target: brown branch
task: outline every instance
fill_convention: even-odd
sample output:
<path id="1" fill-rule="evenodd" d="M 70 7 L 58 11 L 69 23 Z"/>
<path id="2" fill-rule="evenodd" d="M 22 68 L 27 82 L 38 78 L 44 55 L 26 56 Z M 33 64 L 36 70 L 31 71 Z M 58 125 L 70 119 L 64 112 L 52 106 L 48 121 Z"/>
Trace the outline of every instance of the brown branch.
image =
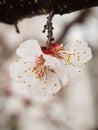
<path id="1" fill-rule="evenodd" d="M 19 33 L 20 33 L 17 23 L 15 23 L 16 32 Z"/>
<path id="2" fill-rule="evenodd" d="M 2 1 L 0 0 L 0 21 L 3 22 L 10 24 L 14 24 L 18 22 L 17 21 L 21 20 L 23 18 L 27 17 L 31 17 L 35 15 L 47 14 L 50 13 L 51 7 L 51 2 L 55 2 L 53 3 L 54 5 L 54 10 L 55 14 L 61 14 L 70 13 L 74 11 L 85 9 L 91 7 L 93 7 L 98 6 L 98 0 L 45 0 L 47 1 L 43 0 L 6 0 Z"/>
<path id="3" fill-rule="evenodd" d="M 47 22 L 45 26 L 44 27 L 43 33 L 45 33 L 46 29 L 48 32 L 48 36 L 47 34 L 48 39 L 46 43 L 47 44 L 47 48 L 51 47 L 52 43 L 53 39 L 54 41 L 53 34 L 53 29 L 54 29 L 52 25 L 52 21 L 54 14 L 54 9 L 52 9 L 48 17 L 47 18 Z"/>

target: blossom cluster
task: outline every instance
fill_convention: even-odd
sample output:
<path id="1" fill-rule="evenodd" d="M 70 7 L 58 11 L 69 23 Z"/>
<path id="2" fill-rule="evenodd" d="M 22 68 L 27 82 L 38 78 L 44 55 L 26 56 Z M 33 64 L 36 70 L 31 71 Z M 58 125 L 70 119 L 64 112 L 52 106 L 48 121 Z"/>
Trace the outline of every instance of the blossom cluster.
<path id="1" fill-rule="evenodd" d="M 17 54 L 16 61 L 10 65 L 10 75 L 12 79 L 19 83 L 19 87 L 24 88 L 34 96 L 37 97 L 49 95 L 53 95 L 60 90 L 64 86 L 69 82 L 76 79 L 76 77 L 77 77 L 82 74 L 82 69 L 80 69 L 79 65 L 82 64 L 86 64 L 88 60 L 90 60 L 92 56 L 92 53 L 90 48 L 89 48 L 87 43 L 83 41 L 83 42 L 78 40 L 66 45 L 54 43 L 49 49 L 46 47 L 40 47 L 39 43 L 35 40 L 32 39 L 25 41 L 21 44 L 20 45 L 16 52 Z"/>

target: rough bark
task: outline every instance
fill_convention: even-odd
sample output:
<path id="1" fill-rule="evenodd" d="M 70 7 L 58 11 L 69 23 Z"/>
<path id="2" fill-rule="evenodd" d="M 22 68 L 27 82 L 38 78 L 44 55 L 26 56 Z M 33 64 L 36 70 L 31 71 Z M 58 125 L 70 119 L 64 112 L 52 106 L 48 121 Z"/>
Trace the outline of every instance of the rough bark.
<path id="1" fill-rule="evenodd" d="M 37 15 L 46 14 L 50 12 L 52 5 L 54 8 L 55 15 L 56 14 L 61 14 L 61 15 L 66 13 L 70 13 L 74 11 L 85 9 L 91 7 L 93 7 L 98 6 L 98 0 L 0 0 L 0 22 L 4 22 L 10 24 L 16 24 L 17 22 L 18 21 L 22 19 L 23 18 L 27 17 L 31 17 L 35 15 Z"/>

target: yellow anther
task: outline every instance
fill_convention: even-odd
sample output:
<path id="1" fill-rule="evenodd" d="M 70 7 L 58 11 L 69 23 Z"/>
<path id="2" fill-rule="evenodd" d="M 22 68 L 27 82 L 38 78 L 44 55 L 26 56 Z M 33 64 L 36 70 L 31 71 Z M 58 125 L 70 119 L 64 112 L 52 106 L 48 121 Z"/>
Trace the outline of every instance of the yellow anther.
<path id="1" fill-rule="evenodd" d="M 52 96 L 54 97 L 55 95 L 53 92 Z"/>
<path id="2" fill-rule="evenodd" d="M 28 70 L 24 70 L 25 74 L 27 71 Z"/>
<path id="3" fill-rule="evenodd" d="M 16 56 L 16 62 L 19 62 L 19 56 Z"/>
<path id="4" fill-rule="evenodd" d="M 44 81 L 44 84 L 46 84 L 46 81 Z"/>
<path id="5" fill-rule="evenodd" d="M 87 62 L 84 62 L 84 64 L 87 64 Z"/>
<path id="6" fill-rule="evenodd" d="M 81 43 L 81 41 L 77 40 L 76 39 L 76 43 Z"/>
<path id="7" fill-rule="evenodd" d="M 28 87 L 31 87 L 31 85 L 28 85 Z"/>
<path id="8" fill-rule="evenodd" d="M 19 56 L 17 54 L 16 59 L 19 59 Z"/>
<path id="9" fill-rule="evenodd" d="M 45 88 L 42 89 L 45 90 Z"/>
<path id="10" fill-rule="evenodd" d="M 70 77 L 70 74 L 67 74 L 68 77 Z"/>
<path id="11" fill-rule="evenodd" d="M 73 54 L 74 55 L 76 55 L 75 51 Z"/>
<path id="12" fill-rule="evenodd" d="M 63 89 L 63 87 L 61 87 L 60 91 L 64 90 Z"/>
<path id="13" fill-rule="evenodd" d="M 80 56 L 78 56 L 77 60 L 79 61 L 80 60 Z"/>
<path id="14" fill-rule="evenodd" d="M 68 53 L 68 57 L 67 62 L 70 62 L 71 54 Z"/>
<path id="15" fill-rule="evenodd" d="M 76 40 L 76 42 L 79 42 L 79 40 Z"/>
<path id="16" fill-rule="evenodd" d="M 21 78 L 20 74 L 18 77 L 19 78 Z"/>
<path id="17" fill-rule="evenodd" d="M 73 66 L 76 66 L 74 63 Z"/>
<path id="18" fill-rule="evenodd" d="M 66 86 L 67 87 L 69 87 L 68 83 Z"/>
<path id="19" fill-rule="evenodd" d="M 23 83 L 26 83 L 26 81 L 23 81 Z"/>
<path id="20" fill-rule="evenodd" d="M 16 58 L 16 62 L 19 62 L 18 58 L 17 60 Z"/>
<path id="21" fill-rule="evenodd" d="M 54 83 L 54 86 L 57 86 L 57 83 Z"/>

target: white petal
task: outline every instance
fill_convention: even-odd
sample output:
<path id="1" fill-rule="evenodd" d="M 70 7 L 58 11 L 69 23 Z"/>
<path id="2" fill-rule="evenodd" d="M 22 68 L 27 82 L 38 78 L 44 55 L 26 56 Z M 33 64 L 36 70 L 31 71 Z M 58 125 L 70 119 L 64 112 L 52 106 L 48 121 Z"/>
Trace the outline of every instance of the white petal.
<path id="1" fill-rule="evenodd" d="M 16 52 L 17 54 L 18 55 L 22 58 L 32 61 L 34 57 L 35 59 L 36 56 L 40 56 L 41 54 L 41 50 L 39 45 L 37 41 L 32 39 L 30 40 L 25 41 L 21 44 L 20 45 Z"/>
<path id="2" fill-rule="evenodd" d="M 30 78 L 26 78 L 24 81 L 26 82 L 21 82 L 21 87 L 25 88 L 23 87 L 25 87 L 30 94 L 34 97 L 41 97 L 46 96 L 51 94 L 55 94 L 57 92 L 61 89 L 61 83 L 57 75 L 55 74 L 52 75 L 52 76 L 48 78 L 46 82 L 43 81 L 45 80 L 40 80 L 34 77 L 36 76 L 32 75 Z"/>
<path id="3" fill-rule="evenodd" d="M 70 61 L 71 62 L 76 64 L 79 63 L 85 63 L 92 58 L 92 53 L 90 48 L 89 48 L 87 43 L 85 42 L 80 41 L 76 41 L 76 42 L 71 43 L 66 46 L 65 45 L 66 51 L 67 51 L 71 54 Z"/>
<path id="4" fill-rule="evenodd" d="M 61 64 L 63 63 L 59 64 L 56 64 L 56 69 L 55 70 L 60 81 L 62 85 L 65 85 L 67 83 L 68 79 L 67 75 L 66 74 L 66 70 L 65 72 L 66 66 L 64 65 Z"/>
<path id="5" fill-rule="evenodd" d="M 63 70 L 63 73 L 66 74 L 67 78 L 68 78 L 68 82 L 72 82 L 77 80 L 83 73 L 82 69 L 79 68 L 79 67 L 71 65 L 64 65 L 62 66 Z"/>
<path id="6" fill-rule="evenodd" d="M 47 80 L 46 84 L 43 84 L 43 86 L 46 90 L 47 91 L 47 95 L 53 94 L 57 92 L 61 89 L 61 85 L 62 85 L 57 75 L 55 74 L 54 74 Z"/>
<path id="7" fill-rule="evenodd" d="M 33 95 L 31 96 L 35 98 L 39 98 L 45 96 L 46 96 L 46 89 L 43 88 L 42 83 L 43 82 L 39 82 L 41 81 L 33 76 L 35 75 L 31 76 L 33 77 L 27 78 L 24 80 L 26 82 L 21 82 L 20 86 L 22 90 L 23 89 L 26 89 L 28 91 L 29 95 Z"/>
<path id="8" fill-rule="evenodd" d="M 66 45 L 66 48 L 74 47 L 76 45 L 81 45 L 82 44 L 84 46 L 88 46 L 88 43 L 84 41 L 81 41 L 77 40 L 72 42 L 71 42 Z"/>
<path id="9" fill-rule="evenodd" d="M 56 68 L 56 65 L 59 64 L 60 64 L 60 62 L 57 58 L 47 55 L 43 55 L 45 59 L 45 65 L 48 66 Z"/>
<path id="10" fill-rule="evenodd" d="M 60 62 L 61 61 L 56 58 L 51 56 L 46 56 L 48 55 L 44 56 L 46 61 L 45 64 L 45 65 L 49 66 L 53 68 L 57 75 L 57 76 L 61 82 L 63 86 L 64 85 L 65 85 L 67 81 L 67 75 L 66 77 L 65 73 L 63 73 L 62 63 Z"/>
<path id="11" fill-rule="evenodd" d="M 19 62 L 15 62 L 10 65 L 10 74 L 11 78 L 12 78 L 17 81 L 25 80 L 23 79 L 29 76 L 31 72 L 30 72 L 29 68 L 31 68 L 32 64 L 33 63 L 26 63 L 21 61 Z"/>

